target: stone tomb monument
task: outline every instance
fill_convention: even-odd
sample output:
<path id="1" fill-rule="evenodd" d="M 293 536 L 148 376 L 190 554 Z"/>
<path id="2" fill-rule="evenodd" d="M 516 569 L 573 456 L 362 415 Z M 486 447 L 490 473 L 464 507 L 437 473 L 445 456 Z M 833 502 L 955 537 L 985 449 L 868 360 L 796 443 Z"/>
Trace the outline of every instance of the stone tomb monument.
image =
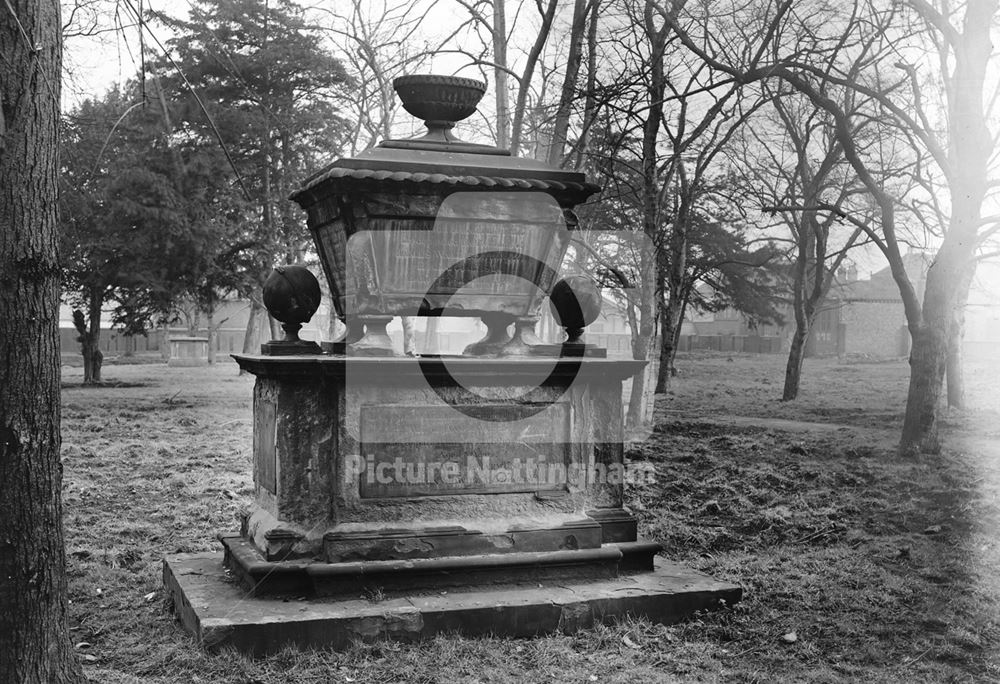
<path id="1" fill-rule="evenodd" d="M 303 207 L 347 338 L 321 347 L 298 339 L 298 328 L 317 310 L 319 289 L 310 273 L 298 267 L 278 268 L 266 287 L 265 302 L 285 328 L 285 338 L 263 345 L 261 355 L 235 355 L 240 367 L 254 374 L 253 474 L 255 497 L 237 533 L 219 535 L 224 552 L 167 557 L 163 575 L 182 623 L 207 647 L 232 646 L 257 655 L 288 645 L 346 647 L 353 639 L 416 639 L 447 631 L 524 636 L 577 628 L 628 614 L 670 623 L 697 609 L 739 601 L 741 589 L 658 559 L 659 545 L 637 539 L 636 520 L 623 505 L 622 382 L 642 368 L 643 362 L 609 359 L 581 335 L 599 313 L 600 295 L 587 274 L 559 277 L 577 223 L 572 209 L 600 190 L 579 173 L 555 169 L 492 147 L 461 142 L 450 132 L 455 122 L 472 114 L 486 87 L 482 82 L 454 77 L 412 76 L 397 79 L 395 86 L 407 111 L 425 120 L 429 132 L 418 139 L 388 140 L 356 158 L 340 159 L 309 180 L 292 198 Z M 479 316 L 488 331 L 459 357 L 396 357 L 384 327 L 395 316 Z M 542 344 L 533 334 L 542 305 L 551 305 L 568 338 L 561 344 Z"/>

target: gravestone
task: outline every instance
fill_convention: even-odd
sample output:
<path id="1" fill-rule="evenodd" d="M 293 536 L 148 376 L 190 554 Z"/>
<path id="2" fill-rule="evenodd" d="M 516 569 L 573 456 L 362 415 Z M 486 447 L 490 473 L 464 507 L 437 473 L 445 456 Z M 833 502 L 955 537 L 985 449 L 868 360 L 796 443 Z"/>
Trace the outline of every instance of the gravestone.
<path id="1" fill-rule="evenodd" d="M 168 366 L 175 367 L 192 367 L 208 365 L 208 338 L 190 336 L 176 337 L 169 337 L 170 356 L 168 360 Z"/>

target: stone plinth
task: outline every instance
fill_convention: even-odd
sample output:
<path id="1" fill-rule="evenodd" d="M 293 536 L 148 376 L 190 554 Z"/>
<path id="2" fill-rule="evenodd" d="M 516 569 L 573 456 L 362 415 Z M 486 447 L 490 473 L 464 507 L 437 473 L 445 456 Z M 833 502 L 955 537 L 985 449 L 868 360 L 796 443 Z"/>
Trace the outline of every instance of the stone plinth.
<path id="1" fill-rule="evenodd" d="M 457 555 L 596 548 L 606 541 L 636 541 L 634 520 L 622 507 L 623 485 L 621 380 L 642 366 L 637 362 L 600 359 L 442 359 L 313 357 L 277 358 L 236 356 L 241 367 L 257 375 L 254 397 L 254 474 L 256 505 L 242 531 L 268 562 L 306 558 L 332 562 L 429 558 Z M 452 386 L 451 377 L 461 378 L 462 386 Z"/>
<path id="2" fill-rule="evenodd" d="M 422 637 L 447 629 L 515 635 L 541 633 L 563 626 L 566 610 L 585 617 L 580 624 L 630 613 L 668 622 L 690 610 L 738 600 L 740 589 L 699 576 L 697 592 L 655 564 L 660 545 L 637 539 L 635 518 L 623 507 L 624 479 L 621 382 L 643 367 L 641 362 L 586 357 L 566 358 L 430 359 L 325 356 L 235 356 L 241 367 L 255 375 L 253 454 L 255 500 L 238 533 L 220 535 L 225 554 L 168 560 L 165 577 L 185 624 L 208 643 L 219 639 L 204 632 L 206 623 L 243 632 L 226 642 L 258 653 L 288 639 L 264 624 L 275 599 L 306 598 L 304 619 L 323 627 L 289 626 L 294 643 L 342 645 L 362 633 L 381 636 Z M 249 622 L 214 621 L 239 594 L 248 605 Z M 396 601 L 362 619 L 358 599 L 386 595 Z M 430 598 L 426 613 L 412 602 L 444 592 L 462 594 L 453 602 Z M 551 596 L 571 585 L 566 608 L 554 609 Z M 235 585 L 217 596 L 224 566 Z"/>
<path id="3" fill-rule="evenodd" d="M 190 367 L 207 365 L 208 359 L 208 339 L 200 337 L 172 337 L 169 339 L 170 353 L 168 365 L 172 367 Z"/>
<path id="4" fill-rule="evenodd" d="M 264 597 L 250 597 L 224 574 L 221 553 L 174 556 L 164 560 L 164 582 L 180 620 L 201 646 L 212 651 L 230 647 L 260 657 L 288 647 L 346 649 L 355 641 L 399 640 L 416 641 L 456 631 L 468 636 L 494 635 L 528 637 L 557 632 L 570 633 L 631 615 L 670 625 L 698 610 L 719 608 L 740 601 L 742 589 L 658 558 L 652 572 L 608 579 L 478 586 L 444 592 L 412 592 L 407 595 L 367 595 L 335 600 L 292 600 Z"/>

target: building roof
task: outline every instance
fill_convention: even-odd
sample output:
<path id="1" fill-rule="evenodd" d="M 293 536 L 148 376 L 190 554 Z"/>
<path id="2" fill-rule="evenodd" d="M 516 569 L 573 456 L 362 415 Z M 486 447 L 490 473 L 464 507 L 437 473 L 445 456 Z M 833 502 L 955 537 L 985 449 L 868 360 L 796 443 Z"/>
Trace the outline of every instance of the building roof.
<path id="1" fill-rule="evenodd" d="M 831 293 L 831 298 L 837 298 L 846 301 L 901 301 L 899 290 L 889 267 L 886 267 L 872 274 L 869 280 L 858 280 L 837 284 Z M 909 251 L 903 258 L 903 265 L 921 298 L 928 268 L 932 261 L 931 256 L 920 251 Z"/>

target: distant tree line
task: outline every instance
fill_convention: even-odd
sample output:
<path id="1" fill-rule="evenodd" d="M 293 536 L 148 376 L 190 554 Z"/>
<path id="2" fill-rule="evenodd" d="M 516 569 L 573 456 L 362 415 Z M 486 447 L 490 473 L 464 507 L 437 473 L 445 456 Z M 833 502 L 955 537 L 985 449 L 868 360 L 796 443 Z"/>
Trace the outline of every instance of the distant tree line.
<path id="1" fill-rule="evenodd" d="M 633 355 L 659 364 L 656 376 L 634 378 L 632 399 L 667 388 L 685 312 L 734 307 L 751 321 L 794 324 L 781 399 L 797 397 L 807 339 L 841 269 L 860 246 L 884 256 L 898 285 L 912 341 L 911 378 L 903 451 L 936 450 L 936 408 L 947 374 L 949 404 L 961 406 L 961 315 L 977 261 L 1000 230 L 985 208 L 998 187 L 989 112 L 997 88 L 989 39 L 997 21 L 996 0 L 973 0 L 955 9 L 922 1 L 829 3 L 818 0 L 700 3 L 677 0 L 441 0 L 350 2 L 306 10 L 286 0 L 200 0 L 184 21 L 159 14 L 143 17 L 169 28 L 175 36 L 160 47 L 150 35 L 144 68 L 135 80 L 75 109 L 64 120 L 62 257 L 91 380 L 99 378 L 95 317 L 106 301 L 116 301 L 115 324 L 135 332 L 168 315 L 179 297 L 194 301 L 210 314 L 220 295 L 235 292 L 253 302 L 252 326 L 261 314 L 260 283 L 272 265 L 301 259 L 309 248 L 303 220 L 286 196 L 323 158 L 360 152 L 392 133 L 398 111 L 390 83 L 400 73 L 419 71 L 434 55 L 458 56 L 462 74 L 487 76 L 493 90 L 473 128 L 516 153 L 586 171 L 605 187 L 598 199 L 578 209 L 583 234 L 609 228 L 643 235 L 653 248 L 615 266 L 638 287 L 614 292 L 632 328 Z M 922 299 L 902 264 L 907 244 L 923 246 L 935 253 Z M 583 267 L 595 273 L 622 256 L 608 245 L 591 245 Z M 444 11 L 452 24 L 427 26 Z"/>
<path id="2" fill-rule="evenodd" d="M 61 244 L 65 287 L 81 342 L 87 383 L 100 381 L 100 318 L 103 307 L 114 301 L 113 322 L 127 334 L 141 334 L 152 325 L 172 318 L 181 301 L 192 302 L 211 317 L 220 297 L 235 293 L 252 301 L 251 326 L 263 315 L 259 288 L 274 264 L 300 262 L 310 245 L 305 224 L 287 198 L 293 188 L 343 144 L 348 125 L 334 106 L 349 80 L 341 63 L 307 24 L 298 5 L 276 0 L 264 7 L 250 0 L 212 0 L 194 5 L 186 22 L 161 16 L 176 34 L 133 80 L 77 107 L 64 117 L 61 204 L 64 221 Z"/>

